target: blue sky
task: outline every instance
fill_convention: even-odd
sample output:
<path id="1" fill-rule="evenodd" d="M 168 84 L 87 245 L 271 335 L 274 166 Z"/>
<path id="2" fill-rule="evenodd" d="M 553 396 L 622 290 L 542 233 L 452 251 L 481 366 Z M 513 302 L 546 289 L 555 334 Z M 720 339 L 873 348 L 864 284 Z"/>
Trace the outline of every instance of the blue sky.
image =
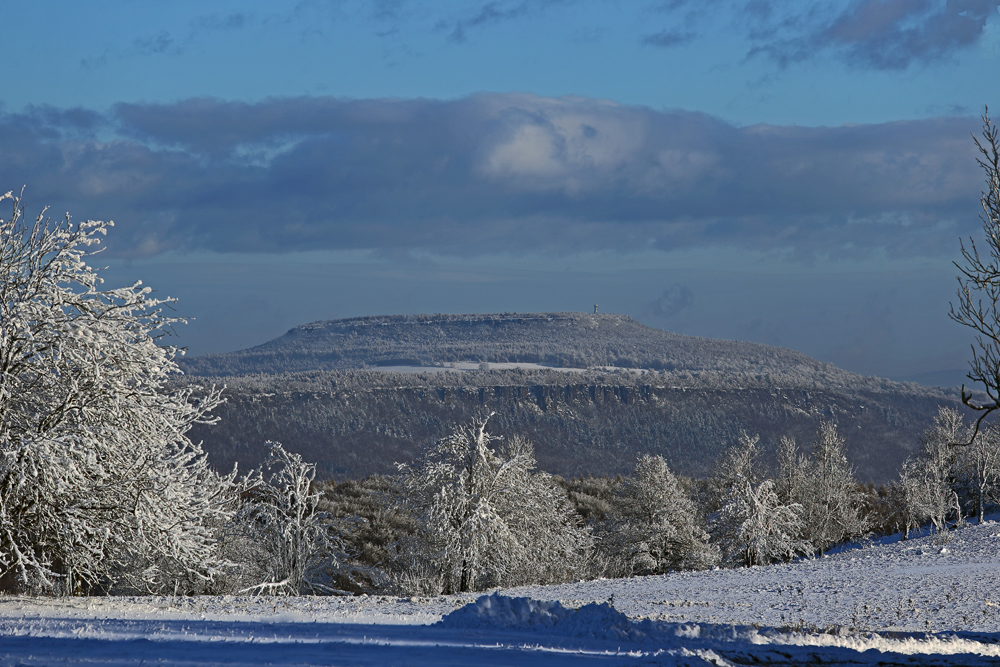
<path id="1" fill-rule="evenodd" d="M 971 138 L 986 103 L 999 110 L 1000 14 L 997 1 L 854 0 L 787 3 L 765 0 L 372 2 L 163 2 L 21 3 L 6 10 L 8 30 L 0 48 L 7 76 L 0 98 L 0 188 L 25 190 L 27 207 L 117 222 L 104 257 L 111 280 L 141 279 L 180 300 L 179 312 L 197 318 L 179 333 L 194 355 L 258 344 L 306 321 L 382 313 L 601 309 L 633 315 L 646 324 L 686 333 L 786 345 L 862 373 L 899 377 L 964 367 L 971 337 L 946 319 L 960 236 L 979 235 L 978 196 L 982 183 Z"/>

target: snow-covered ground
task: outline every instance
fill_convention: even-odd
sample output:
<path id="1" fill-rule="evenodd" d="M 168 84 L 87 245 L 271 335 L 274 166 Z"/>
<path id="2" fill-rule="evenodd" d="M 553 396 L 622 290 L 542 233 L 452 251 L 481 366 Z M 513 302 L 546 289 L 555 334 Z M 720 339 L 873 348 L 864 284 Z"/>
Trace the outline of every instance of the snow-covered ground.
<path id="1" fill-rule="evenodd" d="M 481 362 L 450 362 L 445 364 L 432 366 L 401 365 L 379 366 L 371 367 L 367 370 L 397 373 L 429 373 L 452 372 L 468 372 L 481 370 Z M 488 368 L 494 370 L 511 370 L 515 369 L 532 370 L 554 370 L 579 373 L 586 372 L 586 368 L 571 368 L 555 367 L 527 362 L 496 362 L 487 364 Z"/>
<path id="2" fill-rule="evenodd" d="M 548 370 L 569 373 L 582 373 L 592 370 L 609 372 L 622 371 L 628 371 L 638 375 L 656 372 L 649 369 L 620 367 L 614 366 L 596 366 L 591 368 L 552 366 L 528 362 L 490 362 L 485 365 L 489 370 Z M 466 362 L 460 361 L 433 366 L 396 365 L 370 367 L 366 370 L 400 373 L 468 372 L 481 370 L 482 362 Z"/>
<path id="3" fill-rule="evenodd" d="M 475 595 L 407 599 L 378 596 L 347 598 L 85 598 L 45 600 L 16 597 L 0 598 L 0 665 L 170 664 L 175 665 L 581 665 L 830 664 L 1000 664 L 1000 524 L 990 522 L 951 533 L 946 544 L 933 536 L 869 546 L 795 564 L 506 590 L 477 602 Z"/>

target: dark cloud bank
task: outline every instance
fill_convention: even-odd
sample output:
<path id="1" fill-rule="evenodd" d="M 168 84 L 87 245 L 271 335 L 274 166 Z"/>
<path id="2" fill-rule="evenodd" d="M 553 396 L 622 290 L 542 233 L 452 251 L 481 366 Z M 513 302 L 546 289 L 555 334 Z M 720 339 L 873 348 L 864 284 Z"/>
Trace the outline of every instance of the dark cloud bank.
<path id="1" fill-rule="evenodd" d="M 82 109 L 34 108 L 0 117 L 0 186 L 4 191 L 26 184 L 29 209 L 49 204 L 54 212 L 117 220 L 111 246 L 116 255 L 148 256 L 167 250 L 271 252 L 369 247 L 390 252 L 418 248 L 466 255 L 492 252 L 665 249 L 717 246 L 790 251 L 804 259 L 885 253 L 896 257 L 953 255 L 956 235 L 975 233 L 980 182 L 970 132 L 977 131 L 977 119 L 961 117 L 829 128 L 758 126 L 738 128 L 703 114 L 632 107 L 581 98 L 550 99 L 524 95 L 481 95 L 453 101 L 407 100 L 274 99 L 255 104 L 199 99 L 164 105 L 120 104 L 105 115 Z"/>

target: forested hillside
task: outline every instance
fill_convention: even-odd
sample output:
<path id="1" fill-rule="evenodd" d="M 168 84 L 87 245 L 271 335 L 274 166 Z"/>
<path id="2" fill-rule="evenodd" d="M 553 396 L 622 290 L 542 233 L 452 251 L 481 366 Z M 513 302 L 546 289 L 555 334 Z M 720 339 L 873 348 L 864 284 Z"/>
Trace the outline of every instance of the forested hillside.
<path id="1" fill-rule="evenodd" d="M 623 315 L 574 313 L 504 314 L 365 317 L 312 323 L 295 328 L 271 342 L 243 351 L 182 360 L 189 381 L 206 385 L 226 381 L 228 402 L 216 412 L 222 419 L 215 427 L 197 426 L 194 432 L 219 467 L 257 465 L 263 458 L 265 440 L 274 439 L 318 464 L 319 476 L 340 479 L 394 471 L 394 462 L 408 462 L 424 446 L 478 415 L 496 411 L 493 422 L 502 432 L 522 434 L 534 442 L 540 467 L 559 475 L 614 474 L 630 470 L 639 454 L 661 454 L 678 473 L 708 475 L 718 453 L 735 442 L 741 430 L 760 434 L 765 455 L 772 455 L 781 435 L 793 436 L 806 448 L 822 420 L 837 422 L 861 480 L 879 481 L 894 478 L 907 455 L 914 451 L 940 405 L 958 405 L 957 395 L 948 391 L 854 374 L 788 349 L 750 343 L 685 336 L 647 327 Z M 543 364 L 550 368 L 489 369 L 489 364 Z M 426 372 L 388 372 L 392 366 L 426 367 Z M 457 361 L 482 371 L 445 371 Z"/>
<path id="2" fill-rule="evenodd" d="M 494 370 L 458 373 L 388 373 L 376 371 L 326 371 L 277 376 L 261 375 L 226 378 L 228 402 L 215 411 L 222 419 L 217 426 L 197 426 L 191 436 L 203 440 L 212 461 L 225 470 L 238 460 L 241 467 L 259 464 L 266 439 L 278 440 L 317 464 L 320 477 L 341 479 L 395 471 L 394 462 L 409 462 L 420 449 L 475 416 L 496 411 L 492 422 L 500 432 L 521 434 L 534 442 L 540 468 L 565 476 L 625 473 L 641 454 L 661 454 L 678 473 L 702 476 L 710 473 L 717 455 L 735 442 L 741 430 L 761 434 L 765 457 L 772 456 L 781 435 L 794 436 L 807 450 L 822 420 L 835 421 L 846 440 L 849 454 L 861 480 L 882 481 L 896 477 L 902 461 L 919 446 L 921 432 L 928 427 L 939 405 L 957 405 L 957 398 L 940 390 L 856 376 L 851 385 L 834 385 L 798 376 L 777 375 L 761 378 L 725 372 L 692 374 L 687 372 L 636 373 L 627 371 L 573 373 L 556 371 Z M 208 384 L 216 378 L 191 379 Z"/>

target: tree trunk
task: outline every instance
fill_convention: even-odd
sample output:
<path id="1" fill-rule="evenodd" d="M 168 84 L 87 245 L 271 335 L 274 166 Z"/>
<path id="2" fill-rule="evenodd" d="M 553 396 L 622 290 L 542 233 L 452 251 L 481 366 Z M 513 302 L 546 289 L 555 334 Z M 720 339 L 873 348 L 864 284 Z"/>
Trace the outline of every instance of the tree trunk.
<path id="1" fill-rule="evenodd" d="M 984 518 L 984 487 L 983 483 L 978 485 L 977 502 L 977 516 L 978 524 L 982 525 Z"/>
<path id="2" fill-rule="evenodd" d="M 470 589 L 470 574 L 467 560 L 463 559 L 461 572 L 461 576 L 459 588 L 459 592 L 468 592 Z"/>

